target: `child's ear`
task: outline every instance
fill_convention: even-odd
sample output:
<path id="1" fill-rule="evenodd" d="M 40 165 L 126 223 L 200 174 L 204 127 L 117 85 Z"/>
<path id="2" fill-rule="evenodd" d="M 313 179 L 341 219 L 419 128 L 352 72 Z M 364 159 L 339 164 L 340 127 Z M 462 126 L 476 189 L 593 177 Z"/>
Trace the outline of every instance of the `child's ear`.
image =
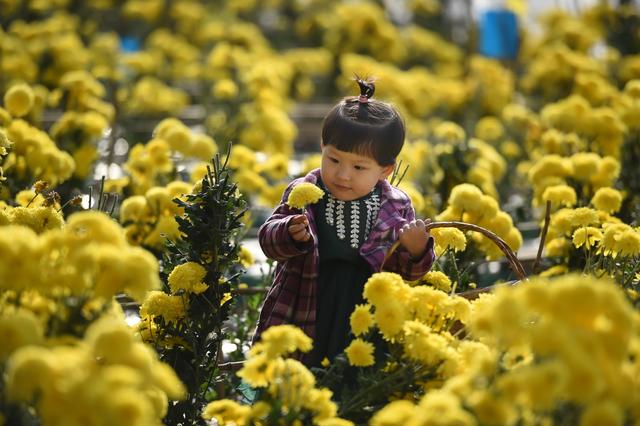
<path id="1" fill-rule="evenodd" d="M 380 180 L 384 180 L 384 179 L 388 178 L 389 175 L 391 175 L 395 167 L 395 163 L 387 166 L 385 166 L 383 167 L 380 174 Z"/>

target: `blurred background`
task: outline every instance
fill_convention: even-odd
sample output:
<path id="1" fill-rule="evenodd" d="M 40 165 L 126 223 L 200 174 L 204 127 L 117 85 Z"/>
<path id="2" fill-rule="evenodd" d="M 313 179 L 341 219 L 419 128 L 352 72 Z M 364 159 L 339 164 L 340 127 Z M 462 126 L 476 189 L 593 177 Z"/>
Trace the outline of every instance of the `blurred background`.
<path id="1" fill-rule="evenodd" d="M 181 395 L 171 372 L 158 381 L 166 384 L 160 396 L 147 389 L 158 407 L 170 408 L 167 425 L 200 417 L 203 402 L 236 391 L 240 380 L 225 374 L 216 365 L 245 360 L 260 303 L 271 282 L 274 263 L 266 259 L 257 244 L 256 231 L 279 201 L 288 182 L 319 166 L 320 129 L 325 112 L 343 97 L 357 94 L 354 74 L 376 78 L 376 98 L 395 104 L 406 122 L 407 136 L 392 181 L 410 196 L 418 217 L 475 224 L 491 232 L 512 250 L 528 275 L 565 278 L 576 272 L 612 281 L 619 288 L 614 302 L 637 308 L 640 261 L 640 1 L 293 0 L 0 0 L 0 374 L 14 380 L 0 389 L 0 425 L 38 414 L 64 420 L 44 424 L 90 424 L 81 419 L 71 423 L 56 410 L 58 393 L 42 393 L 44 405 L 31 405 L 39 385 L 7 370 L 15 350 L 34 342 L 60 349 L 69 375 L 80 354 L 70 355 L 64 339 L 79 338 L 106 359 L 130 362 L 148 380 L 152 371 L 164 371 L 116 325 L 130 325 L 187 386 L 187 402 L 166 404 Z M 417 282 L 453 295 L 520 280 L 508 251 L 476 232 L 435 228 L 437 258 L 434 273 Z M 584 405 L 565 396 L 555 418 L 574 425 Z M 108 326 L 98 322 L 115 297 L 123 308 L 121 321 Z M 623 315 L 594 324 L 599 337 L 628 320 Z M 630 425 L 633 404 L 622 397 L 633 392 L 618 389 L 621 400 Z M 614 348 L 630 331 L 624 330 L 601 346 Z M 601 383 L 632 383 L 613 374 Z M 83 376 L 75 390 L 87 387 L 95 377 Z M 70 407 L 83 392 L 65 394 Z M 109 411 L 93 402 L 79 405 Z M 25 403 L 19 410 L 9 393 Z M 108 424 L 127 424 L 124 415 Z M 560 340 L 576 334 L 570 326 Z M 48 371 L 49 358 L 38 365 Z"/>

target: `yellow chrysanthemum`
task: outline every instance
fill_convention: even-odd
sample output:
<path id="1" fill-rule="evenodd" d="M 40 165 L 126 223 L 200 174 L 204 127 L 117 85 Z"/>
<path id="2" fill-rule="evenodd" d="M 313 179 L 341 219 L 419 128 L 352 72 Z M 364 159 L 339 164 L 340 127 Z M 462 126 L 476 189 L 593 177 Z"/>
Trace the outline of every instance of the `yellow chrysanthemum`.
<path id="1" fill-rule="evenodd" d="M 594 246 L 597 242 L 601 240 L 603 235 L 601 231 L 597 228 L 593 227 L 581 227 L 574 232 L 573 237 L 573 243 L 575 247 L 579 248 L 584 245 L 588 249 Z"/>
<path id="2" fill-rule="evenodd" d="M 442 291 L 447 292 L 451 291 L 451 281 L 447 275 L 440 271 L 431 271 L 424 275 L 423 280 L 430 284 L 437 289 Z"/>
<path id="3" fill-rule="evenodd" d="M 192 143 L 189 148 L 189 155 L 197 158 L 204 161 L 210 161 L 218 151 L 218 148 L 213 138 L 208 135 L 199 133 L 193 135 Z"/>
<path id="4" fill-rule="evenodd" d="M 415 186 L 415 185 L 404 182 L 398 187 L 408 195 L 414 208 L 416 212 L 420 212 L 424 209 L 425 201 L 423 196 L 420 192 Z"/>
<path id="5" fill-rule="evenodd" d="M 551 202 L 553 206 L 558 206 L 562 205 L 570 207 L 576 204 L 577 200 L 577 196 L 575 190 L 571 187 L 567 185 L 554 185 L 546 188 L 543 193 L 542 197 L 543 201 L 547 202 L 547 201 Z"/>
<path id="6" fill-rule="evenodd" d="M 171 296 L 161 291 L 149 291 L 143 303 L 140 308 L 140 316 L 162 316 L 167 323 L 176 322 L 184 317 L 186 313 L 186 307 L 182 297 L 178 296 Z"/>
<path id="7" fill-rule="evenodd" d="M 322 160 L 321 154 L 311 154 L 304 159 L 301 172 L 303 175 L 315 169 L 320 168 Z"/>
<path id="8" fill-rule="evenodd" d="M 590 182 L 599 187 L 603 187 L 612 185 L 614 181 L 618 178 L 621 169 L 621 165 L 619 161 L 615 158 L 610 156 L 606 156 L 600 161 L 597 173 L 590 177 Z"/>
<path id="9" fill-rule="evenodd" d="M 406 425 L 421 424 L 415 421 L 418 416 L 418 410 L 416 406 L 409 401 L 405 400 L 398 400 L 390 403 L 374 414 L 370 423 L 371 426 L 385 426 Z M 439 424 L 434 422 L 433 424 Z"/>
<path id="10" fill-rule="evenodd" d="M 183 290 L 197 294 L 204 292 L 208 287 L 203 281 L 206 275 L 206 269 L 201 265 L 195 262 L 186 262 L 175 267 L 170 274 L 168 278 L 168 283 L 173 293 Z"/>
<path id="11" fill-rule="evenodd" d="M 463 128 L 457 124 L 449 121 L 445 121 L 440 124 L 435 128 L 434 132 L 434 136 L 440 141 L 450 143 L 458 143 L 462 142 L 466 138 L 466 134 Z"/>
<path id="12" fill-rule="evenodd" d="M 561 237 L 557 237 L 559 238 L 554 238 L 550 240 L 545 244 L 546 254 L 552 257 L 557 257 L 566 256 L 569 252 L 570 244 L 567 238 Z"/>
<path id="13" fill-rule="evenodd" d="M 29 113 L 34 104 L 35 97 L 32 88 L 28 85 L 23 83 L 21 84 L 17 84 L 11 87 L 4 95 L 4 103 L 7 110 L 13 117 L 22 117 Z"/>
<path id="14" fill-rule="evenodd" d="M 52 383 L 54 379 L 56 371 L 56 359 L 48 348 L 31 345 L 23 348 L 12 355 L 10 364 L 6 378 L 6 389 L 14 401 L 24 400 L 25 401 L 30 400 L 37 391 L 41 391 L 48 383 Z M 0 424 L 2 424 L 0 417 Z"/>
<path id="15" fill-rule="evenodd" d="M 604 187 L 597 190 L 592 199 L 591 202 L 596 209 L 604 211 L 610 213 L 615 213 L 620 209 L 622 201 L 622 196 L 621 192 L 612 188 L 608 187 Z"/>
<path id="16" fill-rule="evenodd" d="M 581 152 L 573 155 L 570 159 L 573 166 L 573 177 L 582 182 L 588 182 L 590 179 L 598 170 L 599 163 L 601 158 L 598 154 L 591 152 Z"/>
<path id="17" fill-rule="evenodd" d="M 234 81 L 229 79 L 223 79 L 216 82 L 211 91 L 215 98 L 222 100 L 228 100 L 233 98 L 237 95 L 238 91 L 238 87 Z"/>
<path id="18" fill-rule="evenodd" d="M 308 352 L 312 346 L 312 341 L 303 331 L 296 327 L 291 325 L 280 325 L 270 327 L 262 334 L 261 339 L 266 354 L 268 358 L 273 359 L 280 356 L 295 352 L 297 350 L 304 352 Z"/>
<path id="19" fill-rule="evenodd" d="M 365 284 L 363 294 L 364 298 L 374 305 L 381 304 L 389 300 L 389 299 L 393 294 L 395 287 L 403 284 L 402 278 L 398 274 L 387 272 L 380 272 L 372 275 Z"/>
<path id="20" fill-rule="evenodd" d="M 615 425 L 624 424 L 625 415 L 623 409 L 617 403 L 610 399 L 605 399 L 603 400 L 594 402 L 585 408 L 582 414 L 580 421 L 580 426 L 590 426 Z"/>
<path id="21" fill-rule="evenodd" d="M 633 230 L 626 230 L 619 234 L 616 238 L 616 242 L 614 250 L 620 255 L 625 256 L 637 256 L 640 252 L 640 232 Z"/>
<path id="22" fill-rule="evenodd" d="M 451 191 L 448 201 L 448 203 L 456 209 L 462 211 L 477 211 L 481 203 L 481 199 L 483 195 L 482 191 L 477 186 L 466 183 L 455 186 Z"/>
<path id="23" fill-rule="evenodd" d="M 572 171 L 572 166 L 570 162 L 564 158 L 557 155 L 546 155 L 536 162 L 528 171 L 528 177 L 530 181 L 536 185 L 538 185 L 543 182 L 546 178 L 553 177 L 565 177 L 571 175 Z"/>
<path id="24" fill-rule="evenodd" d="M 621 223 L 604 223 L 602 227 L 604 231 L 602 240 L 600 244 L 600 250 L 603 251 L 605 255 L 610 255 L 615 253 L 614 258 L 617 250 L 617 241 L 619 240 L 620 234 L 628 230 L 632 230 L 633 228 L 627 224 Z"/>
<path id="25" fill-rule="evenodd" d="M 233 169 L 254 169 L 257 161 L 256 157 L 256 153 L 250 148 L 246 146 L 237 144 L 232 146 L 231 152 L 231 156 L 229 158 L 229 167 Z"/>
<path id="26" fill-rule="evenodd" d="M 350 317 L 350 325 L 353 333 L 357 336 L 361 335 L 365 333 L 372 327 L 374 323 L 373 316 L 370 311 L 371 305 L 366 304 L 362 305 L 356 305 L 354 310 Z"/>
<path id="27" fill-rule="evenodd" d="M 289 172 L 289 158 L 287 155 L 280 153 L 275 153 L 269 157 L 265 163 L 261 165 L 260 171 L 265 174 L 269 177 L 274 180 L 280 180 L 286 178 Z"/>
<path id="28" fill-rule="evenodd" d="M 244 194 L 258 194 L 265 190 L 268 186 L 268 182 L 263 176 L 256 172 L 252 170 L 246 169 L 241 169 L 236 173 L 235 178 L 238 185 L 239 190 Z"/>
<path id="29" fill-rule="evenodd" d="M 1 126 L 2 126 L 2 122 L 0 121 L 0 155 L 5 155 L 8 153 L 7 148 L 11 148 L 13 146 L 13 142 L 8 138 L 7 134 L 3 128 Z"/>
<path id="30" fill-rule="evenodd" d="M 3 343 L 0 346 L 0 362 L 5 360 L 17 349 L 24 346 L 39 344 L 43 337 L 43 332 L 42 325 L 33 312 L 20 308 L 10 313 L 7 312 L 0 316 L 0 338 Z"/>
<path id="31" fill-rule="evenodd" d="M 202 413 L 202 417 L 207 420 L 215 419 L 217 424 L 225 425 L 228 424 L 244 424 L 246 417 L 250 414 L 251 408 L 248 406 L 244 406 L 234 401 L 226 399 L 220 399 L 222 400 L 217 400 L 210 403 L 205 407 Z"/>
<path id="32" fill-rule="evenodd" d="M 541 272 L 539 275 L 543 277 L 551 277 L 565 274 L 569 271 L 566 265 L 555 265 Z"/>
<path id="33" fill-rule="evenodd" d="M 373 365 L 375 360 L 373 356 L 374 348 L 373 344 L 370 343 L 358 338 L 353 340 L 350 344 L 345 350 L 348 359 L 350 364 L 354 366 L 361 367 L 365 367 Z"/>
<path id="34" fill-rule="evenodd" d="M 443 228 L 435 228 L 431 230 L 431 233 L 434 238 L 436 246 L 436 250 L 439 254 L 443 252 L 447 249 L 451 249 L 457 252 L 465 250 L 466 246 L 466 238 L 463 232 L 456 228 L 441 227 Z"/>
<path id="35" fill-rule="evenodd" d="M 480 203 L 481 214 L 485 217 L 492 216 L 498 213 L 499 209 L 499 205 L 496 199 L 491 196 L 487 195 L 482 195 Z"/>
<path id="36" fill-rule="evenodd" d="M 254 263 L 254 259 L 253 255 L 247 246 L 241 246 L 239 252 L 239 260 L 240 262 L 243 267 L 248 268 Z"/>
<path id="37" fill-rule="evenodd" d="M 491 116 L 487 116 L 480 119 L 476 124 L 475 129 L 475 133 L 476 137 L 488 142 L 494 142 L 503 137 L 504 133 L 504 127 L 500 120 L 495 117 Z"/>
<path id="38" fill-rule="evenodd" d="M 268 386 L 269 378 L 269 368 L 271 361 L 264 352 L 253 355 L 245 361 L 242 368 L 238 371 L 237 376 L 241 378 L 253 387 L 264 387 Z M 258 344 L 257 344 L 252 347 L 255 348 Z"/>
<path id="39" fill-rule="evenodd" d="M 374 317 L 376 323 L 385 340 L 390 341 L 394 341 L 402 329 L 404 322 L 408 318 L 408 313 L 406 309 L 402 304 L 392 298 L 384 303 L 376 305 Z"/>
<path id="40" fill-rule="evenodd" d="M 287 201 L 288 205 L 293 208 L 303 209 L 309 204 L 317 203 L 324 195 L 324 191 L 314 184 L 307 182 L 302 182 L 294 187 L 289 194 Z"/>
<path id="41" fill-rule="evenodd" d="M 597 211 L 586 207 L 581 207 L 573 210 L 572 218 L 572 222 L 573 226 L 587 226 L 600 223 L 599 222 Z"/>
<path id="42" fill-rule="evenodd" d="M 555 236 L 569 235 L 571 232 L 574 226 L 573 218 L 574 210 L 565 208 L 563 208 L 554 213 L 551 217 L 550 224 L 550 232 Z"/>
<path id="43" fill-rule="evenodd" d="M 415 360 L 423 363 L 426 365 L 433 365 L 439 362 L 445 357 L 445 353 L 448 346 L 448 342 L 445 337 L 437 333 L 433 333 L 430 327 L 418 321 L 407 321 L 404 325 L 404 346 L 406 355 Z"/>
<path id="44" fill-rule="evenodd" d="M 429 391 L 421 400 L 418 408 L 423 414 L 423 424 L 430 424 L 471 425 L 476 424 L 476 420 L 470 412 L 464 409 L 460 401 L 461 395 L 467 394 L 464 392 L 460 393 L 449 390 L 438 389 Z"/>

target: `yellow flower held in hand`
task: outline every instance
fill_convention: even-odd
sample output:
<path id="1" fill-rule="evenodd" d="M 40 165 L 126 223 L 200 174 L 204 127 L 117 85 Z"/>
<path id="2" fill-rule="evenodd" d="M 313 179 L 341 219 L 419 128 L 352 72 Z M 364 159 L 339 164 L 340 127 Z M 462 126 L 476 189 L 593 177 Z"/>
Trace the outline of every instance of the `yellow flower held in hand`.
<path id="1" fill-rule="evenodd" d="M 370 366 L 374 364 L 374 359 L 373 355 L 374 347 L 372 344 L 361 339 L 354 339 L 351 343 L 345 350 L 350 364 L 354 366 L 361 367 L 365 367 Z"/>
<path id="2" fill-rule="evenodd" d="M 321 199 L 324 195 L 324 191 L 312 183 L 307 182 L 303 182 L 294 187 L 289 194 L 286 204 L 293 208 L 303 209 L 306 205 L 315 203 Z"/>

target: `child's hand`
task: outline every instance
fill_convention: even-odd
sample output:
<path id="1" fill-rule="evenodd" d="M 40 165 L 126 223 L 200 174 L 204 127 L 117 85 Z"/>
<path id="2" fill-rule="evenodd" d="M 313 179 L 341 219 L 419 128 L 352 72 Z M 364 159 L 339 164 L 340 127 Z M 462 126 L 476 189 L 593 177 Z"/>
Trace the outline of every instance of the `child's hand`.
<path id="1" fill-rule="evenodd" d="M 418 219 L 404 225 L 399 232 L 399 239 L 400 243 L 410 254 L 414 258 L 420 258 L 424 254 L 430 234 L 426 229 L 424 220 Z"/>
<path id="2" fill-rule="evenodd" d="M 306 215 L 302 214 L 294 216 L 292 220 L 289 222 L 288 231 L 294 241 L 300 242 L 304 242 L 308 241 L 311 237 L 307 227 L 308 225 L 308 219 Z"/>

